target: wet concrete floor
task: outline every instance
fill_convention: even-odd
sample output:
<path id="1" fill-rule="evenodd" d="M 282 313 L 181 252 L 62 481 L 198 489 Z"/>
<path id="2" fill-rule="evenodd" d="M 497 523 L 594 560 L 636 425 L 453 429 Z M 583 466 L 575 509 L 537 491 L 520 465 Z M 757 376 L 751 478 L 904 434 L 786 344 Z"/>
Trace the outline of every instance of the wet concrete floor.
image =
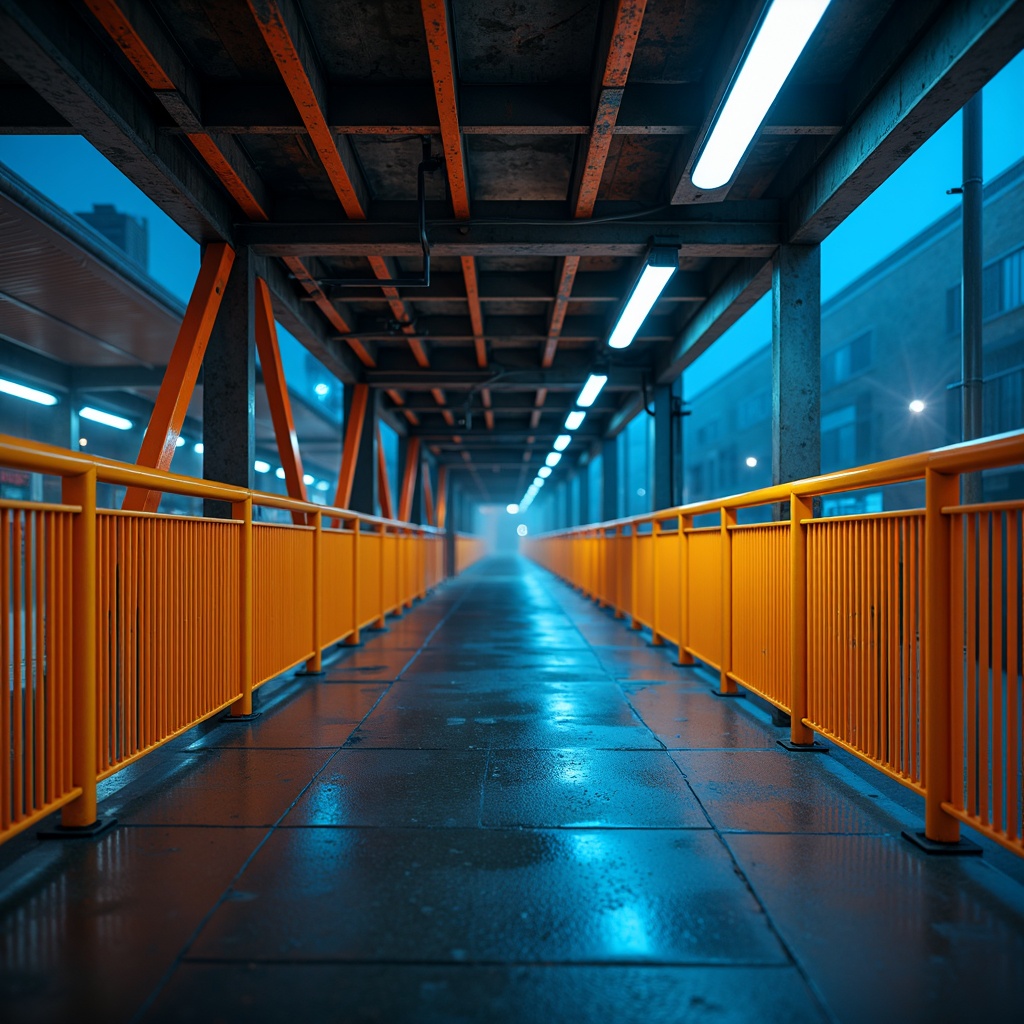
<path id="1" fill-rule="evenodd" d="M 247 725 L 209 722 L 106 782 L 101 810 L 120 824 L 98 841 L 55 844 L 22 835 L 0 850 L 0 1017 L 4 1022 L 314 1020 L 383 1022 L 970 1021 L 1017 1017 L 1024 995 L 1024 885 L 995 858 L 930 858 L 900 838 L 901 828 L 921 827 L 917 806 L 844 757 L 786 753 L 775 742 L 783 733 L 753 701 L 715 698 L 709 674 L 672 665 L 672 648 L 658 647 L 525 560 L 489 559 L 331 663 L 323 680 L 284 679 L 262 690 L 262 717 Z"/>

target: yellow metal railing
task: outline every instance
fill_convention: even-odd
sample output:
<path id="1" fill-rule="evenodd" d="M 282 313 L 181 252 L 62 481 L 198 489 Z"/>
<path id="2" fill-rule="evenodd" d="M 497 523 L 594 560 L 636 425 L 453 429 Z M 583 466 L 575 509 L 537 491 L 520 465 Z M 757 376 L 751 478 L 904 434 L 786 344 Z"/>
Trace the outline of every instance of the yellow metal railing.
<path id="1" fill-rule="evenodd" d="M 455 574 L 460 574 L 483 557 L 486 553 L 486 544 L 484 540 L 470 535 L 458 533 L 455 538 Z"/>
<path id="2" fill-rule="evenodd" d="M 64 826 L 90 826 L 96 819 L 96 783 L 226 707 L 238 714 L 251 713 L 253 690 L 298 663 L 319 672 L 322 650 L 340 641 L 358 642 L 359 632 L 423 597 L 444 578 L 444 536 L 440 531 L 86 456 L 10 437 L 0 437 L 0 465 L 62 478 L 62 504 L 0 501 L 0 647 L 7 681 L 0 705 L 0 843 L 61 808 Z M 231 503 L 230 520 L 96 509 L 96 483 L 141 488 Z M 253 523 L 254 506 L 294 512 L 301 525 Z M 472 561 L 475 538 L 461 538 L 464 565 Z"/>
<path id="3" fill-rule="evenodd" d="M 666 639 L 678 645 L 680 665 L 698 659 L 716 669 L 723 694 L 744 686 L 791 716 L 791 742 L 807 746 L 817 732 L 925 797 L 926 837 L 939 842 L 956 842 L 961 821 L 1024 856 L 1024 693 L 1022 689 L 1022 567 L 1024 502 L 960 506 L 959 477 L 964 473 L 1024 463 L 1024 430 L 731 497 L 545 535 L 524 541 L 525 553 L 637 627 L 648 626 L 656 644 Z M 813 516 L 814 497 L 923 479 L 927 506 L 922 510 L 820 519 Z M 752 525 L 737 524 L 738 511 L 781 502 L 790 507 L 789 521 Z M 694 528 L 694 516 L 718 514 L 718 526 Z"/>

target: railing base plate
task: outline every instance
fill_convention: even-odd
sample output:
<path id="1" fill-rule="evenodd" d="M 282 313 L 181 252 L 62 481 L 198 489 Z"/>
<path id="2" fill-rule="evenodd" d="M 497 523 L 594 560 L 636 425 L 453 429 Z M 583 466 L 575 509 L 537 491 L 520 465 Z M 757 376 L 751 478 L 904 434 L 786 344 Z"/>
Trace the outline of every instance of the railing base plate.
<path id="1" fill-rule="evenodd" d="M 247 715 L 225 715 L 220 721 L 223 723 L 248 723 L 260 718 L 263 712 L 255 711 Z"/>
<path id="2" fill-rule="evenodd" d="M 118 823 L 116 818 L 110 817 L 108 818 L 98 818 L 92 825 L 70 827 L 62 825 L 58 825 L 53 828 L 39 831 L 36 836 L 40 840 L 54 840 L 93 839 L 112 829 Z"/>
<path id="3" fill-rule="evenodd" d="M 294 673 L 294 677 L 313 678 L 326 676 L 326 672 L 323 670 L 317 671 L 299 670 Z"/>
<path id="4" fill-rule="evenodd" d="M 935 855 L 956 856 L 980 856 L 983 852 L 982 847 L 970 840 L 962 838 L 956 843 L 939 842 L 927 838 L 924 832 L 902 830 L 903 838 L 927 853 Z"/>
<path id="5" fill-rule="evenodd" d="M 804 744 L 794 743 L 790 740 L 784 739 L 778 739 L 777 744 L 789 751 L 794 752 L 817 753 L 828 753 L 830 746 L 815 741 L 809 744 Z"/>
<path id="6" fill-rule="evenodd" d="M 713 696 L 730 699 L 745 699 L 746 695 L 743 691 L 739 690 L 731 692 L 723 692 L 719 689 L 715 688 L 710 691 Z"/>

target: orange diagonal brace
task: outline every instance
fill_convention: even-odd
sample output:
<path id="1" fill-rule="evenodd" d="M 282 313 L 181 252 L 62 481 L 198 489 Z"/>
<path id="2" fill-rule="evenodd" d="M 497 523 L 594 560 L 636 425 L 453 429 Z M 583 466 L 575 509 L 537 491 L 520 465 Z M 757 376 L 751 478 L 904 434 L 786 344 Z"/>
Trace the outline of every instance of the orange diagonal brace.
<path id="1" fill-rule="evenodd" d="M 385 450 L 382 441 L 381 431 L 378 423 L 376 433 L 377 455 L 378 490 L 382 516 L 389 519 L 395 518 Z"/>
<path id="2" fill-rule="evenodd" d="M 334 503 L 336 507 L 347 508 L 351 500 L 354 476 L 369 394 L 369 387 L 365 384 L 356 384 L 353 389 L 351 402 L 348 413 L 342 458 L 336 494 Z"/>
<path id="3" fill-rule="evenodd" d="M 281 358 L 269 289 L 263 279 L 257 277 L 255 300 L 255 335 L 265 388 L 276 438 L 278 451 L 285 477 L 288 496 L 305 501 L 307 497 L 299 448 Z M 304 513 L 293 513 L 293 520 L 305 522 Z"/>
<path id="4" fill-rule="evenodd" d="M 435 510 L 431 479 L 428 463 L 424 460 L 421 465 L 422 483 L 424 502 L 424 508 L 427 520 L 427 525 L 436 526 Z"/>
<path id="5" fill-rule="evenodd" d="M 419 437 L 414 436 L 409 438 L 400 497 L 398 518 L 405 523 L 411 519 L 413 498 L 415 488 L 417 468 L 419 463 L 420 441 Z"/>
<path id="6" fill-rule="evenodd" d="M 164 470 L 169 469 L 186 412 L 193 393 L 198 374 L 223 296 L 234 257 L 234 251 L 224 243 L 215 243 L 208 246 L 172 352 L 137 460 L 137 465 Z M 127 491 L 122 508 L 133 511 L 156 511 L 160 500 L 160 493 L 133 487 Z"/>
<path id="7" fill-rule="evenodd" d="M 445 465 L 440 465 L 438 472 L 438 490 L 436 506 L 436 526 L 440 529 L 444 530 L 446 521 L 447 501 L 447 487 L 448 467 Z"/>

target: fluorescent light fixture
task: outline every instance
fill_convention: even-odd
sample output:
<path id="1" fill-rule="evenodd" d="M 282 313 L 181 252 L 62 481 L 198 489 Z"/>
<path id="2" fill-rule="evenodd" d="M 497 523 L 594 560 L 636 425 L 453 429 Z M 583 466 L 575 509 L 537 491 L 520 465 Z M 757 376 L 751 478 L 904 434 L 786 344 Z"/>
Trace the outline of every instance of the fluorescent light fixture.
<path id="1" fill-rule="evenodd" d="M 133 425 L 131 420 L 123 417 L 90 407 L 84 407 L 79 410 L 79 415 L 86 419 L 121 430 L 131 430 Z"/>
<path id="2" fill-rule="evenodd" d="M 516 515 L 520 510 L 520 506 L 515 503 L 511 503 L 506 506 L 506 512 L 511 515 Z"/>
<path id="3" fill-rule="evenodd" d="M 546 458 L 545 462 L 546 466 L 554 468 L 558 464 L 562 457 L 561 453 L 557 452 L 550 452 Z"/>
<path id="4" fill-rule="evenodd" d="M 657 246 L 650 250 L 644 267 L 631 292 L 608 339 L 608 345 L 612 348 L 621 349 L 629 346 L 667 283 L 678 267 L 678 250 L 670 246 Z"/>
<path id="5" fill-rule="evenodd" d="M 757 466 L 758 462 L 757 458 L 753 456 L 748 456 L 745 461 L 746 467 L 753 468 Z"/>
<path id="6" fill-rule="evenodd" d="M 275 471 L 275 475 L 277 479 L 284 480 L 285 478 L 285 472 L 282 467 L 278 467 Z"/>
<path id="7" fill-rule="evenodd" d="M 699 189 L 715 189 L 729 182 L 747 149 L 829 4 L 829 0 L 773 0 L 756 31 L 754 38 L 721 107 L 691 175 L 692 183 Z"/>
<path id="8" fill-rule="evenodd" d="M 576 405 L 586 408 L 591 406 L 608 380 L 607 375 L 591 374 L 577 398 Z"/>
<path id="9" fill-rule="evenodd" d="M 562 452 L 568 447 L 572 439 L 570 434 L 562 434 L 557 437 L 553 445 L 555 452 Z"/>
<path id="10" fill-rule="evenodd" d="M 0 391 L 7 394 L 45 406 L 52 406 L 57 404 L 58 399 L 52 394 L 5 379 L 0 378 Z"/>
<path id="11" fill-rule="evenodd" d="M 910 412 L 917 414 L 923 412 L 927 405 L 920 399 L 915 399 L 910 402 L 908 407 Z"/>
<path id="12" fill-rule="evenodd" d="M 270 463 L 262 460 L 254 460 L 254 467 L 255 471 L 262 474 L 267 472 L 271 469 Z"/>
<path id="13" fill-rule="evenodd" d="M 204 454 L 204 444 L 201 442 L 194 444 L 194 452 L 201 455 Z"/>
<path id="14" fill-rule="evenodd" d="M 175 447 L 178 448 L 185 447 L 186 441 L 180 434 L 175 441 Z"/>
<path id="15" fill-rule="evenodd" d="M 314 483 L 315 477 L 309 474 L 303 474 L 303 482 L 306 486 L 310 486 Z"/>
<path id="16" fill-rule="evenodd" d="M 573 411 L 568 414 L 565 423 L 565 428 L 571 431 L 575 430 L 581 425 L 585 418 L 586 413 L 581 411 Z"/>
<path id="17" fill-rule="evenodd" d="M 545 466 L 538 469 L 538 478 L 542 480 L 550 476 L 552 471 L 550 467 Z M 536 484 L 536 478 L 535 481 Z"/>

